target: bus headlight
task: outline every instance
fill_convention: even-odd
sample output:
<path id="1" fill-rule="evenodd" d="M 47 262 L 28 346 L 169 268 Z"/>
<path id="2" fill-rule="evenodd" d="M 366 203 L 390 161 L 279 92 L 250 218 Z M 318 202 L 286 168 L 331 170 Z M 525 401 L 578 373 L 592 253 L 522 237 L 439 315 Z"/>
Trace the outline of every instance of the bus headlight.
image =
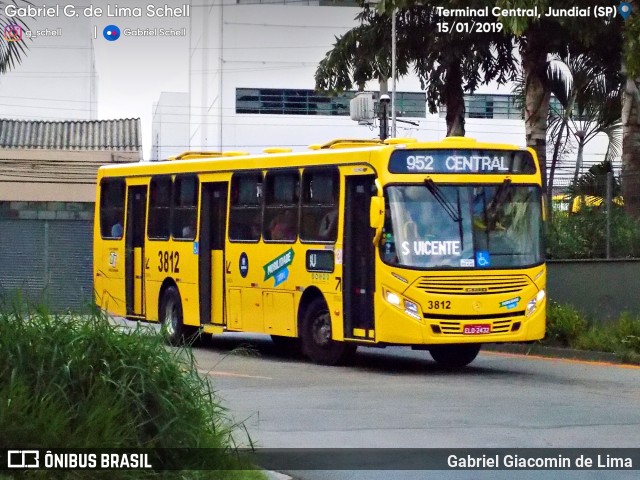
<path id="1" fill-rule="evenodd" d="M 545 292 L 542 288 L 537 294 L 537 295 L 530 300 L 527 305 L 526 310 L 526 316 L 530 316 L 536 309 L 539 303 L 541 303 L 545 297 Z"/>
<path id="2" fill-rule="evenodd" d="M 409 300 L 405 299 L 404 302 L 404 309 L 405 313 L 414 318 L 419 320 L 421 318 L 417 304 Z"/>
<path id="3" fill-rule="evenodd" d="M 385 292 L 386 296 L 386 300 L 393 305 L 399 307 L 401 303 L 401 300 L 399 295 L 395 293 L 390 291 Z"/>
<path id="4" fill-rule="evenodd" d="M 415 319 L 419 320 L 422 319 L 420 309 L 418 304 L 392 291 L 385 288 L 383 291 L 383 295 L 385 299 L 388 303 L 401 310 L 408 315 Z"/>

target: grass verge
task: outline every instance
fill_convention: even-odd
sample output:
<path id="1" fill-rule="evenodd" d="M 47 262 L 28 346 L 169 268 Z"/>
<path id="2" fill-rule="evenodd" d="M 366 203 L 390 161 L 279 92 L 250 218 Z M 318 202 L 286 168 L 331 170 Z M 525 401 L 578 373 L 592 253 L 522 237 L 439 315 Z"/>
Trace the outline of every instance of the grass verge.
<path id="1" fill-rule="evenodd" d="M 549 346 L 567 347 L 576 349 L 615 353 L 624 362 L 640 364 L 640 318 L 624 314 L 614 321 L 601 324 L 591 321 L 572 306 L 549 302 L 547 314 L 547 334 L 541 344 Z"/>
<path id="2" fill-rule="evenodd" d="M 87 315 L 52 315 L 42 308 L 29 312 L 24 305 L 0 303 L 0 448 L 161 448 L 164 455 L 182 455 L 180 448 L 201 448 L 215 470 L 182 472 L 129 470 L 102 472 L 87 470 L 64 471 L 57 475 L 50 471 L 29 472 L 28 478 L 177 478 L 264 479 L 262 472 L 238 470 L 245 467 L 234 454 L 236 449 L 232 434 L 243 426 L 232 423 L 207 379 L 199 374 L 190 349 L 170 349 L 165 347 L 162 337 L 145 329 L 130 330 L 112 325 L 102 313 L 94 311 Z M 166 458 L 167 463 L 180 462 L 180 458 Z"/>

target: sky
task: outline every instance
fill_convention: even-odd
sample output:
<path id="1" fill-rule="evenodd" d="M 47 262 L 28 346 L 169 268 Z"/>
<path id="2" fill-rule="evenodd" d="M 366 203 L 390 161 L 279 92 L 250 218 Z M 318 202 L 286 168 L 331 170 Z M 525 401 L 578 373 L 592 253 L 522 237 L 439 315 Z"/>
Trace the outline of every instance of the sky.
<path id="1" fill-rule="evenodd" d="M 143 141 L 144 157 L 148 159 L 151 145 L 151 126 L 153 102 L 157 101 L 161 92 L 188 92 L 189 18 L 143 18 L 95 19 L 91 22 L 98 27 L 98 39 L 94 41 L 98 79 L 98 118 L 142 117 Z M 126 28 L 187 28 L 187 37 L 124 37 L 112 42 L 104 40 L 102 36 L 103 25 L 109 23 L 116 24 L 122 30 Z M 119 4 L 128 7 L 140 7 L 144 9 L 150 2 L 146 0 L 128 0 Z M 91 3 L 96 6 L 116 5 L 118 3 L 101 0 L 95 0 Z M 184 2 L 172 0 L 166 0 L 155 5 L 180 5 Z M 185 111 L 185 123 L 189 120 Z"/>

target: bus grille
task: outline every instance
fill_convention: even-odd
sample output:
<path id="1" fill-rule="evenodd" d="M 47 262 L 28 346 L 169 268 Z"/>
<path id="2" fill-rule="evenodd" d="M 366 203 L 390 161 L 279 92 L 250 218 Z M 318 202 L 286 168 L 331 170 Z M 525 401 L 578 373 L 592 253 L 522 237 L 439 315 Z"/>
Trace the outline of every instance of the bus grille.
<path id="1" fill-rule="evenodd" d="M 417 287 L 428 293 L 443 294 L 472 295 L 492 294 L 515 293 L 520 291 L 530 284 L 527 275 L 494 276 L 484 275 L 482 276 L 435 276 L 423 277 L 417 282 Z"/>
<path id="2" fill-rule="evenodd" d="M 499 334 L 511 332 L 512 324 L 515 319 L 510 318 L 506 319 L 495 320 L 492 322 L 486 322 L 482 321 L 476 322 L 470 322 L 448 321 L 441 320 L 436 323 L 438 325 L 442 334 L 463 334 L 463 329 L 465 324 L 469 324 L 480 323 L 484 324 L 491 323 L 491 330 L 490 334 Z"/>

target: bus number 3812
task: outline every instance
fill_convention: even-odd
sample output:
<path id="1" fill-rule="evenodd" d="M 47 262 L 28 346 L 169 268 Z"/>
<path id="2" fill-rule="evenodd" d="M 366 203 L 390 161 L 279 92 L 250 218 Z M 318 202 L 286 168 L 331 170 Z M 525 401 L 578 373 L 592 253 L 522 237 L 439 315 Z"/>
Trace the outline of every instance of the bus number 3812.
<path id="1" fill-rule="evenodd" d="M 179 273 L 179 252 L 158 251 L 158 255 L 159 259 L 159 264 L 158 269 L 160 272 L 164 272 Z"/>

